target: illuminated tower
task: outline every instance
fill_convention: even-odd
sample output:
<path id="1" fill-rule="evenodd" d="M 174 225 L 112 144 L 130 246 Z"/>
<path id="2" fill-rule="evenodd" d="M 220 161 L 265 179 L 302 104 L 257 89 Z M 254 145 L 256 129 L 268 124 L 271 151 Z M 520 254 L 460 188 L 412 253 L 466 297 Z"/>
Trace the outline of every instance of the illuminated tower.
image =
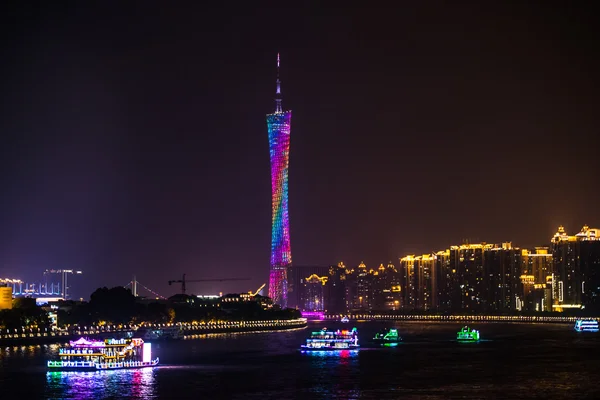
<path id="1" fill-rule="evenodd" d="M 287 308 L 287 267 L 291 265 L 291 255 L 288 206 L 288 176 L 291 118 L 291 111 L 283 111 L 282 104 L 279 74 L 279 53 L 277 57 L 276 106 L 275 112 L 266 116 L 268 129 L 271 167 L 272 201 L 272 232 L 269 289 L 269 295 L 275 304 L 279 305 L 283 308 Z"/>

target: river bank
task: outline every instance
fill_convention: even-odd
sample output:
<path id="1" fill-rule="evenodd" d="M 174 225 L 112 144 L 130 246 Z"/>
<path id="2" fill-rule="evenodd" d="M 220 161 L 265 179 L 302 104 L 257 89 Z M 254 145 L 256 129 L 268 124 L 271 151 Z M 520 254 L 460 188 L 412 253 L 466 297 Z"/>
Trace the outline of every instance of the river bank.
<path id="1" fill-rule="evenodd" d="M 577 319 L 581 319 L 583 317 L 565 316 L 508 316 L 486 315 L 427 315 L 377 314 L 373 315 L 363 314 L 351 314 L 346 316 L 351 320 L 362 321 L 408 321 L 431 322 L 488 322 L 511 323 L 570 323 L 574 324 Z M 339 321 L 342 315 L 323 315 L 322 320 L 329 321 Z M 591 319 L 600 320 L 600 317 L 587 317 L 584 319 Z"/>
<path id="2" fill-rule="evenodd" d="M 211 322 L 203 324 L 173 324 L 153 325 L 151 329 L 178 329 L 183 337 L 205 334 L 270 331 L 281 331 L 306 327 L 308 321 L 304 318 L 290 320 L 252 321 L 227 321 Z M 0 335 L 0 346 L 30 345 L 60 343 L 64 343 L 84 336 L 102 339 L 111 338 L 133 337 L 140 327 L 132 325 L 131 329 L 118 328 L 113 330 L 102 327 L 91 327 L 81 330 L 46 332 L 31 332 Z"/>

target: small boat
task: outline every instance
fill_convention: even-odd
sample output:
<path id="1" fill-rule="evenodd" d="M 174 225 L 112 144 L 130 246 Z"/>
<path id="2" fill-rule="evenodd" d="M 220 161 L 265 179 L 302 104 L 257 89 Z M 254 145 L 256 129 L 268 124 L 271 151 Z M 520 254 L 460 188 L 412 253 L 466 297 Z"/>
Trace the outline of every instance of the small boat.
<path id="1" fill-rule="evenodd" d="M 476 342 L 480 340 L 480 334 L 478 330 L 471 329 L 467 326 L 466 326 L 461 329 L 461 330 L 457 332 L 457 340 L 461 342 Z"/>
<path id="2" fill-rule="evenodd" d="M 394 347 L 403 340 L 398 334 L 398 330 L 394 328 L 388 329 L 387 328 L 377 333 L 373 339 L 373 342 L 380 344 L 387 347 Z"/>
<path id="3" fill-rule="evenodd" d="M 349 318 L 347 316 L 343 316 L 345 317 L 342 317 L 340 321 L 343 323 L 347 323 L 349 322 Z"/>
<path id="4" fill-rule="evenodd" d="M 577 319 L 574 328 L 575 331 L 580 332 L 598 332 L 599 330 L 598 321 L 594 319 Z"/>
<path id="5" fill-rule="evenodd" d="M 59 348 L 58 359 L 47 361 L 47 368 L 54 370 L 70 370 L 89 371 L 123 369 L 153 367 L 158 365 L 159 361 L 158 357 L 153 360 L 151 356 L 151 343 L 145 342 L 141 338 L 125 339 L 106 339 L 102 341 L 89 340 L 82 337 L 76 341 L 70 341 L 68 348 Z"/>
<path id="6" fill-rule="evenodd" d="M 355 327 L 351 331 L 347 330 L 328 331 L 326 327 L 321 330 L 322 331 L 312 332 L 310 337 L 306 339 L 306 344 L 301 345 L 301 351 L 328 351 L 351 350 L 359 350 L 358 337 L 358 333 Z"/>

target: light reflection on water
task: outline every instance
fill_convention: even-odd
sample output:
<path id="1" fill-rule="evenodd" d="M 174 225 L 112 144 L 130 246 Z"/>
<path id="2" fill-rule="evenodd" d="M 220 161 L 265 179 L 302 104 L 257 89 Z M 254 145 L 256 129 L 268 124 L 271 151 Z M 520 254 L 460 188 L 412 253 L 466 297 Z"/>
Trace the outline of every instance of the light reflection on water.
<path id="1" fill-rule="evenodd" d="M 314 351 L 316 350 L 308 351 L 302 350 L 301 353 L 311 356 L 318 357 L 327 357 L 325 358 L 333 357 L 341 359 L 344 359 L 358 356 L 358 350 L 348 350 L 326 351 Z"/>
<path id="2" fill-rule="evenodd" d="M 359 370 L 359 350 L 340 350 L 338 351 L 301 351 L 302 355 L 307 357 L 310 364 L 310 370 L 315 372 L 315 383 L 308 391 L 311 395 L 315 395 L 322 398 L 359 399 L 360 392 L 357 380 L 355 379 L 356 375 Z"/>
<path id="3" fill-rule="evenodd" d="M 373 322 L 359 325 L 361 351 L 314 352 L 302 353 L 299 348 L 311 330 L 254 334 L 218 334 L 201 336 L 197 339 L 155 343 L 153 353 L 161 359 L 161 367 L 150 369 L 87 372 L 46 372 L 46 361 L 55 358 L 60 345 L 22 346 L 0 346 L 0 393 L 19 393 L 21 398 L 78 399 L 133 398 L 265 400 L 270 399 L 383 399 L 510 398 L 572 398 L 575 392 L 586 398 L 600 398 L 598 360 L 600 356 L 600 335 L 582 335 L 575 333 L 570 325 L 480 324 L 486 338 L 478 343 L 456 343 L 456 331 L 463 325 L 447 323 L 405 323 Z M 405 341 L 394 348 L 381 347 L 369 341 L 382 327 L 398 327 Z"/>
<path id="4" fill-rule="evenodd" d="M 147 399 L 156 397 L 155 384 L 155 372 L 153 368 L 143 368 L 139 369 L 89 372 L 67 371 L 57 371 L 47 372 L 46 398 L 73 399 L 114 398 Z"/>

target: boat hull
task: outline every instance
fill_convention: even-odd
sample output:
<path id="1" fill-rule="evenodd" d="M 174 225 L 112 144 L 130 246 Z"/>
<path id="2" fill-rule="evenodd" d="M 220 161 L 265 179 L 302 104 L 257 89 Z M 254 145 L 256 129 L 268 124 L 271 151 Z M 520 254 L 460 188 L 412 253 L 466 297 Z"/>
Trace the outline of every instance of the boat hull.
<path id="1" fill-rule="evenodd" d="M 587 328 L 579 329 L 575 328 L 574 330 L 577 332 L 599 332 L 599 329 L 597 328 Z"/>
<path id="2" fill-rule="evenodd" d="M 574 329 L 577 332 L 598 332 L 599 330 L 599 325 L 597 320 L 577 320 Z"/>
<path id="3" fill-rule="evenodd" d="M 386 345 L 393 344 L 397 344 L 402 342 L 402 339 L 393 340 L 379 339 L 375 338 L 371 341 L 376 344 Z"/>
<path id="4" fill-rule="evenodd" d="M 315 347 L 309 347 L 301 346 L 300 350 L 302 351 L 311 352 L 335 352 L 344 351 L 357 350 L 361 347 L 359 346 L 351 346 L 347 348 L 324 347 L 319 348 Z"/>
<path id="5" fill-rule="evenodd" d="M 79 362 L 59 361 L 48 361 L 47 366 L 49 371 L 90 371 L 109 370 L 130 369 L 134 369 L 156 367 L 159 363 L 159 359 L 157 358 L 149 362 L 135 361 L 126 362 L 104 363 Z"/>

